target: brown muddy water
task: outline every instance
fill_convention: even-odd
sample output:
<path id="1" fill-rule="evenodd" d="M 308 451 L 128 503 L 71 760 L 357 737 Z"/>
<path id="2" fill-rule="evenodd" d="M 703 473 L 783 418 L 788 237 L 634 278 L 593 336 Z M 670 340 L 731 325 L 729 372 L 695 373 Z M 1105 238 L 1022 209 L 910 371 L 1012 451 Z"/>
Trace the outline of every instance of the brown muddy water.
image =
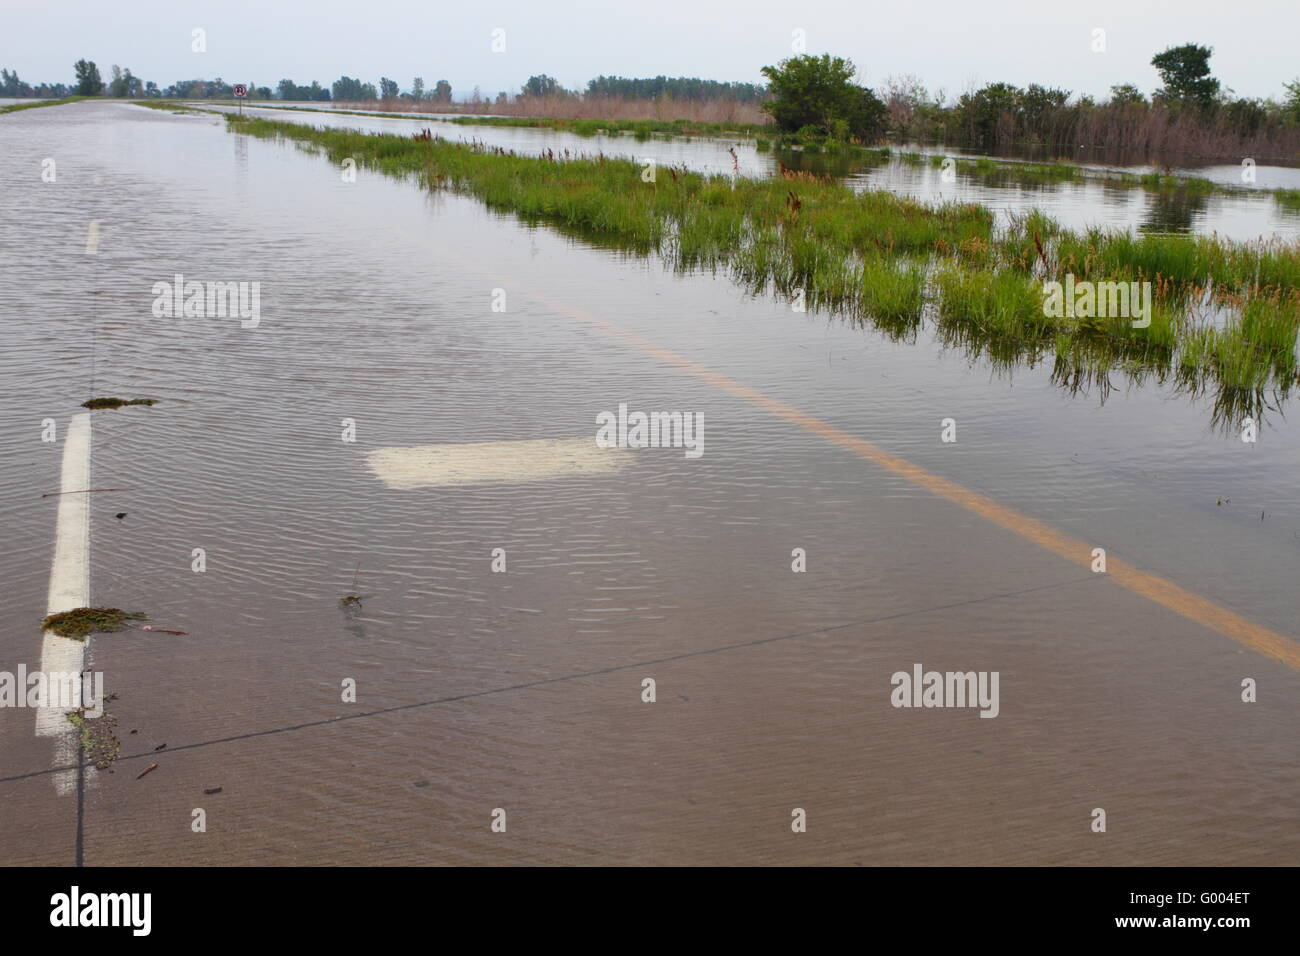
<path id="1" fill-rule="evenodd" d="M 1300 857 L 1300 672 L 1049 550 L 770 411 L 779 401 L 1296 641 L 1300 448 L 1288 403 L 1271 412 L 1253 445 L 1212 426 L 1213 396 L 1191 397 L 1154 382 L 1070 395 L 1044 367 L 997 369 L 920 333 L 914 343 L 743 292 L 724 275 L 686 274 L 521 225 L 469 201 L 364 172 L 350 184 L 323 158 L 226 132 L 221 120 L 80 102 L 0 117 L 0 246 L 5 256 L 0 569 L 7 591 L 0 671 L 39 667 L 55 531 L 63 435 L 91 396 L 154 397 L 158 405 L 92 413 L 91 487 L 127 489 L 89 495 L 91 602 L 141 611 L 185 636 L 129 631 L 92 637 L 86 667 L 102 672 L 123 747 L 113 770 L 70 772 L 28 708 L 0 708 L 0 849 L 11 864 L 89 864 L 1295 864 Z M 583 439 L 622 405 L 704 415 L 704 454 L 691 459 L 679 448 L 628 450 L 619 466 L 548 477 L 521 465 L 519 480 L 392 485 L 370 463 L 391 447 Z M 153 285 L 185 280 L 261 283 L 258 327 L 229 318 L 155 318 Z M 999 709 L 893 707 L 891 675 L 927 670 L 999 673 Z M 43 419 L 56 419 L 60 442 L 42 442 Z M 942 419 L 956 419 L 957 442 L 940 442 Z M 86 254 L 89 222 L 98 221 L 98 253 Z M 57 181 L 41 181 L 45 158 L 57 160 Z M 1244 679 L 1257 682 L 1258 701 L 1242 702 Z"/>

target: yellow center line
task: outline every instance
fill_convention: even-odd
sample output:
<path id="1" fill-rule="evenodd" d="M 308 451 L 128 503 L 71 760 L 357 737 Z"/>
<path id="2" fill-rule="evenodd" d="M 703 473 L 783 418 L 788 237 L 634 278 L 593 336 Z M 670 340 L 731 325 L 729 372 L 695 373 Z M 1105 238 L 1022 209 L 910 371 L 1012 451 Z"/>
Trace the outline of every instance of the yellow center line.
<path id="1" fill-rule="evenodd" d="M 684 371 L 750 405 L 786 421 L 962 507 L 1076 564 L 1091 568 L 1092 546 L 951 480 L 942 477 L 816 417 L 657 344 L 633 332 L 530 290 L 522 290 L 529 298 Z M 1278 632 L 1254 622 L 1163 577 L 1143 571 L 1128 562 L 1107 556 L 1106 575 L 1117 584 L 1182 616 L 1300 672 L 1300 644 Z"/>

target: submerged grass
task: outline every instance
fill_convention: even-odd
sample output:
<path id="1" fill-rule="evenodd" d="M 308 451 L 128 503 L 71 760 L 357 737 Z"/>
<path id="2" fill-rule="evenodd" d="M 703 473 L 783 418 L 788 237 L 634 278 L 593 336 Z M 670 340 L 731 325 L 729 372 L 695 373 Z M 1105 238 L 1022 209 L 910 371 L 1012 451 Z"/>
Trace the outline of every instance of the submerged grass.
<path id="1" fill-rule="evenodd" d="M 120 632 L 129 628 L 129 620 L 147 620 L 147 616 L 139 612 L 128 612 L 118 608 L 106 607 L 82 607 L 46 616 L 43 622 L 43 630 L 48 630 L 60 636 L 82 641 L 90 634 Z"/>
<path id="2" fill-rule="evenodd" d="M 630 119 L 573 119 L 542 117 L 516 117 L 496 116 L 476 117 L 460 116 L 445 121 L 464 126 L 488 126 L 522 128 L 542 128 L 588 136 L 603 133 L 629 133 L 642 136 L 655 135 L 704 136 L 735 134 L 748 137 L 773 137 L 776 128 L 769 124 L 704 122 L 681 119 L 674 120 Z"/>
<path id="3" fill-rule="evenodd" d="M 942 339 L 987 351 L 999 363 L 1053 354 L 1063 382 L 1100 381 L 1115 366 L 1135 375 L 1173 373 L 1213 379 L 1226 388 L 1292 387 L 1296 383 L 1294 351 L 1300 304 L 1300 242 L 1234 243 L 1217 237 L 1148 235 L 1098 230 L 1071 232 L 1038 212 L 1014 218 L 1007 229 L 995 233 L 992 211 L 976 204 L 923 203 L 885 191 L 855 191 L 837 180 L 783 168 L 780 177 L 756 178 L 701 174 L 681 168 L 659 168 L 651 179 L 639 163 L 600 155 L 562 158 L 520 156 L 498 147 L 307 126 L 255 118 L 226 116 L 232 131 L 288 140 L 340 162 L 345 158 L 393 176 L 414 176 L 429 188 L 454 190 L 533 224 L 546 224 L 569 234 L 641 254 L 658 254 L 675 269 L 724 268 L 754 292 L 769 290 L 817 308 L 872 321 L 895 336 L 917 328 L 927 301 L 926 268 L 938 263 L 933 285 Z M 1150 327 L 1135 329 L 1128 319 L 1056 320 L 1045 315 L 1042 282 L 1068 274 L 1078 280 L 1151 282 L 1154 298 Z M 1206 296 L 1238 319 L 1220 331 L 1208 330 L 1188 320 L 1188 305 Z M 1030 166 L 1030 171 L 1065 178 L 1077 174 Z"/>
<path id="4" fill-rule="evenodd" d="M 121 743 L 116 733 L 117 720 L 105 710 L 97 717 L 88 717 L 84 706 L 67 714 L 67 719 L 78 732 L 84 756 L 99 770 L 107 770 L 114 764 L 120 755 Z M 116 699 L 116 695 L 107 695 L 102 703 L 106 706 L 109 701 Z"/>
<path id="5" fill-rule="evenodd" d="M 83 96 L 72 96 L 56 99 L 44 100 L 0 106 L 0 114 L 9 113 L 30 109 L 62 105 L 80 101 L 90 98 Z"/>

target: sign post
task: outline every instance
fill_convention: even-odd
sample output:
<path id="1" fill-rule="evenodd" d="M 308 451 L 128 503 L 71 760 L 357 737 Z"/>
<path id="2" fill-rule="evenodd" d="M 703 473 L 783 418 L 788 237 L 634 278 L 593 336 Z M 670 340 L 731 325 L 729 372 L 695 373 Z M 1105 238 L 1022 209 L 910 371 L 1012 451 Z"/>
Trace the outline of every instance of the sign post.
<path id="1" fill-rule="evenodd" d="M 239 114 L 242 118 L 242 102 L 247 94 L 247 87 L 243 84 L 235 84 L 233 87 L 233 94 L 239 101 Z"/>

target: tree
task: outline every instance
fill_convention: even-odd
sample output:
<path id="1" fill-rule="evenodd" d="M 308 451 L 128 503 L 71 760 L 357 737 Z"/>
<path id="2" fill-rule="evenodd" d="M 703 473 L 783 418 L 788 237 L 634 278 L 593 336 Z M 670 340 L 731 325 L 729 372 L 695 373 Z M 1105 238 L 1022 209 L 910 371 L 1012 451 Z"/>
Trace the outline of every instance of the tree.
<path id="1" fill-rule="evenodd" d="M 1210 76 L 1209 59 L 1213 52 L 1211 48 L 1188 43 L 1177 47 L 1171 47 L 1153 57 L 1151 63 L 1158 71 L 1164 84 L 1157 94 L 1163 98 L 1195 103 L 1206 107 L 1213 103 L 1220 89 L 1220 81 Z"/>
<path id="2" fill-rule="evenodd" d="M 412 82 L 411 95 L 412 100 L 416 102 L 421 102 L 425 97 L 424 81 L 422 77 L 415 77 Z"/>
<path id="3" fill-rule="evenodd" d="M 29 97 L 36 93 L 30 85 L 21 81 L 16 71 L 0 70 L 0 95 L 8 97 Z"/>
<path id="4" fill-rule="evenodd" d="M 522 95 L 527 96 L 553 96 L 561 91 L 560 85 L 557 80 L 545 74 L 531 76 L 522 88 Z"/>
<path id="5" fill-rule="evenodd" d="M 1005 135 L 1009 127 L 1013 135 L 1021 103 L 1022 92 L 1012 84 L 1000 82 L 989 84 L 974 92 L 962 94 L 956 105 L 966 129 L 969 143 L 976 146 L 991 147 L 997 145 L 1000 131 Z"/>
<path id="6" fill-rule="evenodd" d="M 450 103 L 452 99 L 452 88 L 448 81 L 441 79 L 435 85 L 433 96 L 433 100 L 444 103 Z"/>
<path id="7" fill-rule="evenodd" d="M 629 78 L 602 75 L 588 81 L 586 95 L 594 97 L 615 97 L 633 99 L 656 99 L 665 96 L 675 100 L 703 101 L 710 100 L 734 100 L 744 102 L 759 102 L 766 92 L 761 85 L 737 82 L 722 82 L 691 77 L 668 77 L 661 75 L 651 78 Z"/>
<path id="8" fill-rule="evenodd" d="M 1024 129 L 1030 132 L 1040 132 L 1045 129 L 1050 116 L 1064 107 L 1070 96 L 1070 91 L 1043 87 L 1037 84 L 1030 84 L 1021 94 L 1019 98 L 1020 115 Z"/>
<path id="9" fill-rule="evenodd" d="M 1300 123 L 1300 76 L 1290 83 L 1283 84 L 1287 93 L 1283 108 L 1293 122 Z"/>
<path id="10" fill-rule="evenodd" d="M 74 65 L 77 82 L 75 94 L 83 96 L 96 96 L 103 92 L 104 86 L 101 76 L 95 63 L 81 58 Z"/>
<path id="11" fill-rule="evenodd" d="M 810 126 L 825 135 L 842 136 L 846 133 L 863 141 L 879 138 L 888 108 L 870 89 L 856 85 L 853 80 L 857 70 L 851 60 L 826 54 L 816 56 L 805 54 L 781 61 L 777 66 L 765 66 L 761 71 L 768 79 L 770 100 L 762 106 L 784 131 L 797 131 Z"/>
<path id="12" fill-rule="evenodd" d="M 358 79 L 354 79 L 344 75 L 332 84 L 333 99 L 348 101 L 374 101 L 378 99 L 378 94 L 373 84 L 364 83 Z"/>
<path id="13" fill-rule="evenodd" d="M 386 77 L 381 77 L 379 86 L 380 94 L 380 98 L 385 101 L 390 101 L 398 98 L 399 90 L 399 86 L 397 82 Z"/>
<path id="14" fill-rule="evenodd" d="M 1135 104 L 1143 105 L 1147 102 L 1144 95 L 1135 85 L 1126 83 L 1114 85 L 1110 88 L 1110 102 L 1115 105 L 1125 106 Z"/>

